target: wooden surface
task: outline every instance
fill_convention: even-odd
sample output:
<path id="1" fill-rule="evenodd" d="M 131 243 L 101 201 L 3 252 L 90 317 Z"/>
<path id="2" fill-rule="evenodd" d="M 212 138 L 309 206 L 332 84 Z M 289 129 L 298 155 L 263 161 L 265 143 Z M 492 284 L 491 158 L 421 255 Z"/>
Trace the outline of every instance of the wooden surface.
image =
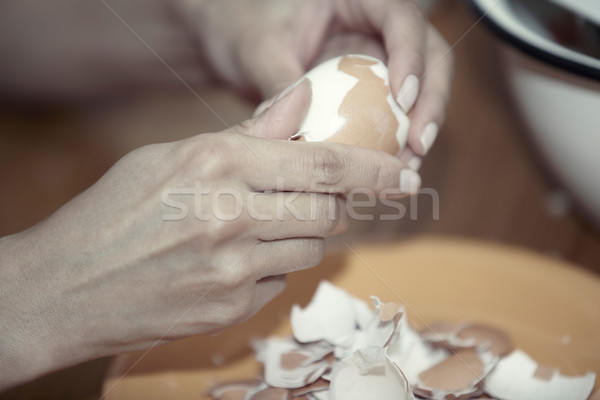
<path id="1" fill-rule="evenodd" d="M 436 145 L 428 156 L 421 170 L 425 187 L 435 189 L 439 194 L 440 206 L 439 221 L 432 217 L 431 202 L 427 197 L 419 198 L 417 220 L 407 217 L 399 221 L 370 221 L 353 223 L 347 240 L 379 240 L 383 238 L 429 233 L 486 239 L 520 246 L 567 260 L 600 274 L 600 233 L 570 201 L 538 158 L 518 118 L 503 84 L 495 39 L 481 23 L 465 35 L 475 22 L 474 17 L 459 0 L 446 0 L 433 14 L 432 19 L 450 43 L 455 45 L 457 71 L 446 123 Z M 222 130 L 223 126 L 202 103 L 184 88 L 176 88 L 167 93 L 148 93 L 81 110 L 54 109 L 43 112 L 5 109 L 0 121 L 0 236 L 24 229 L 38 222 L 95 181 L 124 153 L 146 143 L 173 140 L 202 132 Z M 68 399 L 95 398 L 108 361 L 100 360 L 54 374 L 0 395 L 0 399 Z M 219 88 L 203 88 L 199 93 L 228 124 L 234 124 L 250 114 L 253 107 Z M 404 201 L 410 211 L 410 201 Z"/>
<path id="2" fill-rule="evenodd" d="M 434 322 L 442 321 L 460 323 L 469 320 L 500 327 L 509 335 L 516 348 L 524 350 L 539 363 L 556 367 L 565 375 L 581 375 L 591 370 L 600 375 L 600 308 L 590 308 L 589 304 L 600 304 L 600 278 L 572 267 L 568 264 L 545 256 L 485 242 L 422 236 L 415 239 L 398 240 L 374 244 L 353 245 L 343 253 L 329 255 L 318 268 L 289 275 L 287 290 L 251 319 L 216 336 L 211 337 L 197 336 L 154 349 L 117 357 L 111 366 L 103 392 L 104 400 L 211 400 L 203 395 L 217 382 L 227 382 L 252 379 L 260 373 L 260 366 L 248 345 L 253 339 L 273 336 L 282 337 L 290 334 L 289 314 L 293 304 L 307 305 L 321 280 L 325 279 L 366 301 L 375 294 L 384 302 L 391 301 L 404 304 L 409 322 L 419 330 Z"/>

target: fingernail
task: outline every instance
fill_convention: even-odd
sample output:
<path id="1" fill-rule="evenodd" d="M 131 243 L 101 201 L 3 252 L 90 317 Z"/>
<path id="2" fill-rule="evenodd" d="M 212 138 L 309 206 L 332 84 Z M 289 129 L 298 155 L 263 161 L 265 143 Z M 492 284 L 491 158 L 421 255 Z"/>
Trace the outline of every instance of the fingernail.
<path id="1" fill-rule="evenodd" d="M 290 93 L 298 86 L 302 83 L 308 79 L 304 78 L 297 81 L 292 84 L 285 89 L 278 95 L 274 98 L 267 99 L 260 103 L 258 107 L 253 111 L 253 117 L 255 117 L 262 113 L 284 97 Z"/>
<path id="2" fill-rule="evenodd" d="M 419 174 L 411 169 L 403 169 L 400 174 L 400 189 L 403 193 L 408 194 L 416 194 L 421 186 L 421 179 Z"/>
<path id="3" fill-rule="evenodd" d="M 420 140 L 423 147 L 423 154 L 427 153 L 433 144 L 437 136 L 439 128 L 437 124 L 432 122 L 427 124 L 424 129 L 421 135 Z"/>
<path id="4" fill-rule="evenodd" d="M 302 78 L 292 84 L 285 89 L 274 99 L 273 104 L 281 99 L 290 93 L 297 87 L 301 84 L 305 82 L 306 82 L 311 85 L 312 83 L 306 78 Z"/>
<path id="5" fill-rule="evenodd" d="M 254 111 L 252 117 L 255 117 L 262 113 L 264 111 L 274 103 L 274 100 L 270 99 L 267 99 L 260 103 Z"/>
<path id="6" fill-rule="evenodd" d="M 417 98 L 419 91 L 419 80 L 416 75 L 411 74 L 406 77 L 401 87 L 397 97 L 397 101 L 400 106 L 406 114 L 412 108 Z"/>
<path id="7" fill-rule="evenodd" d="M 419 170 L 422 164 L 422 158 L 418 156 L 415 155 L 410 158 L 407 163 L 410 169 L 416 172 Z"/>

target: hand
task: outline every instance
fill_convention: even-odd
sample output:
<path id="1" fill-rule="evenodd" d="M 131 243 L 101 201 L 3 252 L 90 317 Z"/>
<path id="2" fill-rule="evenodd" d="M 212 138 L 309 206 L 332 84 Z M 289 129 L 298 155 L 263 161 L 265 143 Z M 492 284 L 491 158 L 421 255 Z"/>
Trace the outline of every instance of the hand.
<path id="1" fill-rule="evenodd" d="M 133 151 L 112 167 L 99 181 L 40 224 L 24 232 L 0 240 L 0 314 L 3 318 L 0 327 L 0 389 L 55 369 L 93 358 L 147 347 L 195 334 L 217 332 L 252 315 L 284 288 L 286 273 L 317 265 L 323 255 L 323 238 L 345 229 L 345 199 L 339 195 L 360 187 L 375 192 L 403 188 L 406 166 L 396 158 L 379 152 L 328 143 L 321 144 L 265 139 L 261 137 L 287 138 L 297 131 L 307 107 L 311 89 L 303 83 L 258 117 L 219 134 L 205 134 L 178 142 L 152 145 Z"/>
<path id="2" fill-rule="evenodd" d="M 257 88 L 265 99 L 272 97 L 297 80 L 317 62 L 345 52 L 362 52 L 383 58 L 389 66 L 391 90 L 405 111 L 410 111 L 411 122 L 406 153 L 401 156 L 405 160 L 424 155 L 430 148 L 444 119 L 445 110 L 449 95 L 453 64 L 452 53 L 441 35 L 430 25 L 417 4 L 412 0 L 217 0 L 176 0 L 181 12 L 206 51 L 209 62 L 225 81 L 247 90 Z"/>

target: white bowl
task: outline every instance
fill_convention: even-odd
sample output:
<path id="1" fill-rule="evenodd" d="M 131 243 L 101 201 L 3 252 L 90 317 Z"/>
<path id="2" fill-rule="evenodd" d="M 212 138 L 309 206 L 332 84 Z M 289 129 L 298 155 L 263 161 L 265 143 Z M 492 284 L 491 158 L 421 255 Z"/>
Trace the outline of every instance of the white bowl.
<path id="1" fill-rule="evenodd" d="M 560 180 L 598 224 L 600 224 L 600 59 L 557 43 L 546 30 L 543 22 L 515 0 L 472 0 L 472 4 L 484 19 L 507 44 L 502 52 L 505 63 L 507 80 L 516 102 L 538 148 Z M 546 0 L 538 0 L 540 5 Z"/>

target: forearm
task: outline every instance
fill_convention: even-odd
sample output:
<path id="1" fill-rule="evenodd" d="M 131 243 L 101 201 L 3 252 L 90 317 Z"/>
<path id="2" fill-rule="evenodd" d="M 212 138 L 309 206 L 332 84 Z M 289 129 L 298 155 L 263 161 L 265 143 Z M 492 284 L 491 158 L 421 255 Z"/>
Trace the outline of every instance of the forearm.
<path id="1" fill-rule="evenodd" d="M 73 0 L 53 0 L 49 2 L 24 0 L 4 2 L 0 14 L 0 54 L 4 55 L 0 66 L 0 91 L 3 95 L 26 97 L 71 97 L 102 94 L 120 89 L 125 85 L 144 85 L 154 83 L 179 83 L 178 75 L 190 85 L 204 81 L 207 77 L 205 64 L 197 43 L 183 26 L 170 1 L 166 0 L 138 1 L 110 1 L 84 2 Z"/>
<path id="2" fill-rule="evenodd" d="M 0 392 L 8 388 L 57 369 L 76 364 L 89 356 L 82 345 L 72 340 L 72 325 L 61 315 L 66 311 L 63 306 L 65 293 L 53 281 L 65 279 L 51 267 L 58 260 L 41 239 L 35 229 L 0 239 L 0 330 Z"/>
<path id="3" fill-rule="evenodd" d="M 31 321 L 36 318 L 31 314 L 28 305 L 29 301 L 22 291 L 26 273 L 21 267 L 29 262 L 24 259 L 31 257 L 32 253 L 26 250 L 28 246 L 22 241 L 21 235 L 12 235 L 0 239 L 0 253 L 2 257 L 0 263 L 0 314 L 1 318 L 0 331 L 0 376 L 0 391 L 26 380 L 36 374 L 35 370 L 39 363 L 29 358 L 33 356 L 31 349 L 35 343 L 28 336 L 34 329 L 35 324 Z M 43 345 L 39 345 L 40 354 L 44 353 Z"/>

